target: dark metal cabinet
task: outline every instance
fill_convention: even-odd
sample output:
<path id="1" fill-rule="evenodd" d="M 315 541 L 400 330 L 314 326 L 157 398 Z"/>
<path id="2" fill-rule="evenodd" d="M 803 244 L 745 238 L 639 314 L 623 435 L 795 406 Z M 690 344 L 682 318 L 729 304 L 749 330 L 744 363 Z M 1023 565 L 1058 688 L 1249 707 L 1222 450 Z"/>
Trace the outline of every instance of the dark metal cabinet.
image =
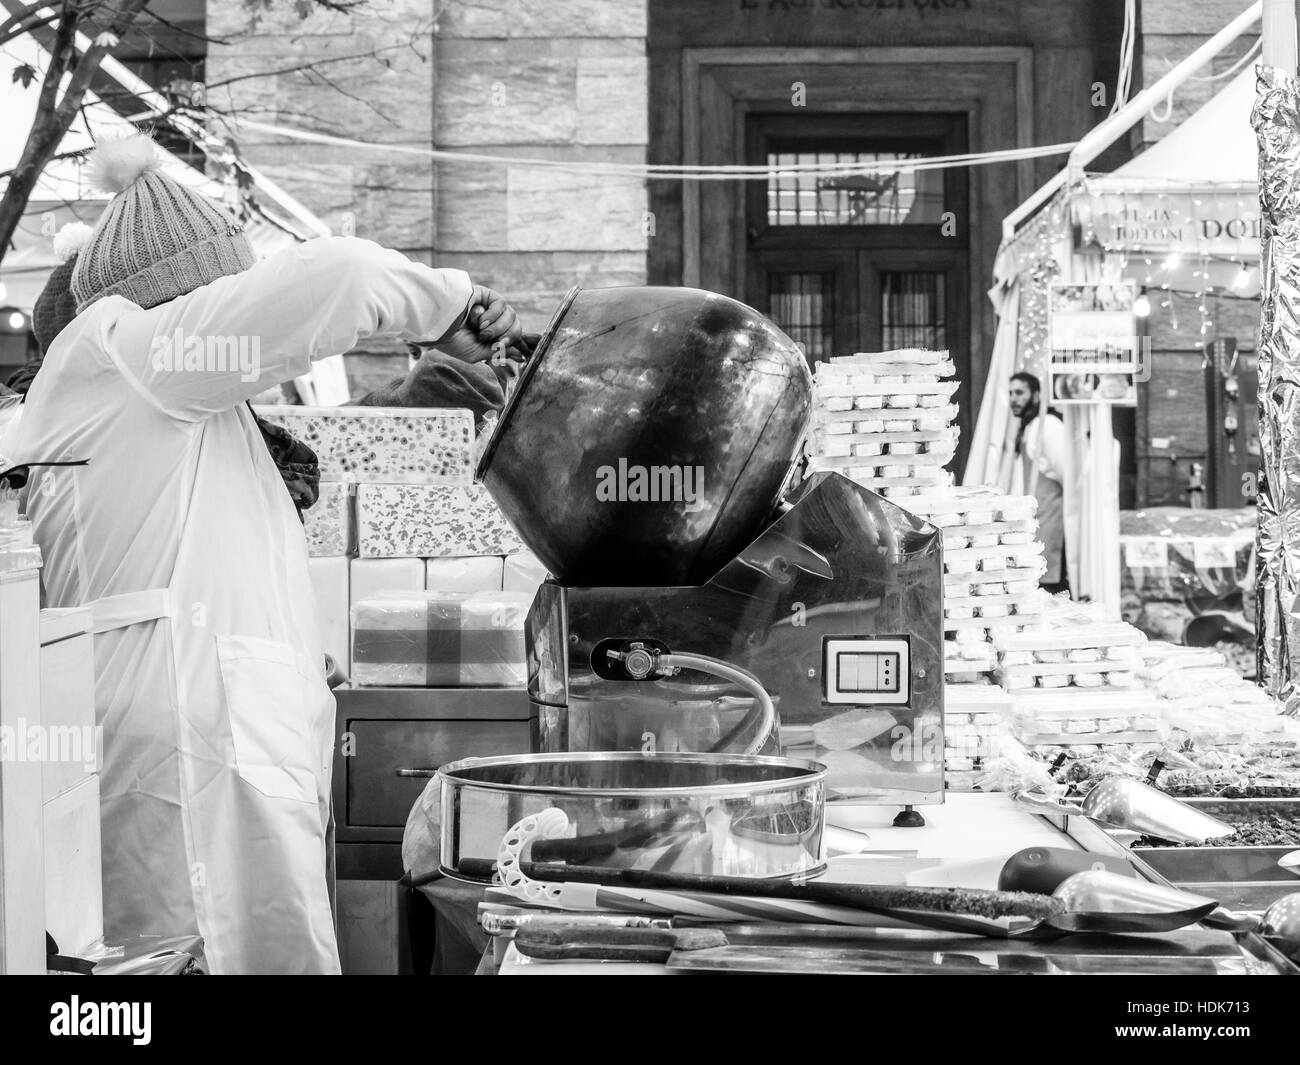
<path id="1" fill-rule="evenodd" d="M 398 884 L 404 873 L 400 846 L 408 814 L 439 766 L 464 757 L 532 751 L 536 728 L 525 689 L 458 689 L 366 688 L 345 686 L 336 689 L 337 715 L 333 792 L 335 832 L 339 946 L 344 973 L 409 973 L 412 969 L 408 903 L 415 892 Z"/>
<path id="2" fill-rule="evenodd" d="M 335 691 L 338 706 L 333 792 L 338 843 L 400 843 L 409 811 L 439 766 L 464 757 L 527 752 L 533 748 L 528 696 L 524 689 L 483 688 L 479 689 L 366 688 L 345 686 Z"/>

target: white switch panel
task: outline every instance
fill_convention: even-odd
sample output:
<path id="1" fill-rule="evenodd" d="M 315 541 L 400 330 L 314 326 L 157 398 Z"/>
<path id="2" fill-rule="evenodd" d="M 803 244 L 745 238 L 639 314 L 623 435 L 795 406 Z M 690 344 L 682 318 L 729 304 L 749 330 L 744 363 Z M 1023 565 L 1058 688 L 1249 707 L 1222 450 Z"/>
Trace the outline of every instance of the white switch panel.
<path id="1" fill-rule="evenodd" d="M 824 659 L 825 697 L 827 703 L 854 705 L 871 704 L 906 705 L 910 699 L 910 641 L 905 637 L 831 637 L 824 641 Z"/>

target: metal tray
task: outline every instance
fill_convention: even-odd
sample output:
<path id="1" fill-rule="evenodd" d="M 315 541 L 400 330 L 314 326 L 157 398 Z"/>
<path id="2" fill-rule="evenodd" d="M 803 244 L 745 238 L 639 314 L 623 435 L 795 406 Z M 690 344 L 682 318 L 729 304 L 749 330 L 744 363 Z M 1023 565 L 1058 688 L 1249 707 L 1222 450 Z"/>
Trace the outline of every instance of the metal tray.
<path id="1" fill-rule="evenodd" d="M 1280 897 L 1300 891 L 1300 879 L 1278 866 L 1278 859 L 1299 848 L 1300 844 L 1265 846 L 1236 846 L 1228 836 L 1221 845 L 1176 848 L 1146 847 L 1133 848 L 1132 853 L 1171 882 L 1217 899 L 1228 908 L 1259 912 Z M 1189 798 L 1182 801 L 1232 825 L 1275 815 L 1300 819 L 1300 800 L 1280 798 L 1239 799 L 1215 798 Z"/>
<path id="2" fill-rule="evenodd" d="M 1181 799 L 1184 803 L 1230 823 L 1253 820 L 1267 815 L 1277 815 L 1300 820 L 1300 798 L 1242 798 L 1192 797 Z M 1297 849 L 1298 844 L 1288 849 Z"/>
<path id="3" fill-rule="evenodd" d="M 1256 848 L 1129 848 L 1109 831 L 1081 817 L 1065 817 L 1058 820 L 1050 817 L 1073 840 L 1088 851 L 1127 857 L 1139 874 L 1150 882 L 1184 888 L 1216 899 L 1230 909 L 1255 911 L 1264 909 L 1275 898 L 1300 889 L 1300 880 L 1273 864 L 1276 873 L 1287 875 L 1292 883 L 1273 881 L 1217 882 L 1180 881 L 1158 869 L 1155 864 L 1171 860 L 1176 863 L 1182 860 L 1173 856 L 1199 851 L 1204 862 L 1215 852 L 1259 850 Z M 1257 933 L 1237 933 L 1231 935 L 1240 950 L 1282 974 L 1300 975 L 1300 964 L 1293 962 Z M 1287 802 L 1292 800 L 1184 800 L 1228 821 L 1258 814 L 1246 812 L 1246 807 L 1253 804 Z M 1293 848 L 1265 848 L 1286 853 Z M 1180 866 L 1175 872 L 1182 876 L 1188 870 Z M 1259 905 L 1257 900 L 1265 896 L 1268 900 Z M 1248 868 L 1259 868 L 1253 862 Z"/>
<path id="4" fill-rule="evenodd" d="M 1280 897 L 1300 891 L 1300 879 L 1277 865 L 1279 859 L 1297 848 L 1282 845 L 1278 847 L 1224 847 L 1132 848 L 1131 853 L 1170 882 L 1218 900 L 1226 908 L 1260 913 Z"/>

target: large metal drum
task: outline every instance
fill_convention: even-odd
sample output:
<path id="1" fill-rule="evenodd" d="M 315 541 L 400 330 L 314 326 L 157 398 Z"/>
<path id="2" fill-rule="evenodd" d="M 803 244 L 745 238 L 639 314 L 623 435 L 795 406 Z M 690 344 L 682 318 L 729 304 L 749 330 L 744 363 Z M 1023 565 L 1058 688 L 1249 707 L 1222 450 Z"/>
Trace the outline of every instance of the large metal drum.
<path id="1" fill-rule="evenodd" d="M 794 463 L 810 415 L 812 387 L 808 365 L 799 348 L 766 317 L 733 299 L 695 289 L 636 287 L 570 291 L 524 371 L 481 460 L 478 475 L 529 547 L 560 582 L 570 586 L 663 586 L 702 584 L 746 546 L 771 516 Z"/>

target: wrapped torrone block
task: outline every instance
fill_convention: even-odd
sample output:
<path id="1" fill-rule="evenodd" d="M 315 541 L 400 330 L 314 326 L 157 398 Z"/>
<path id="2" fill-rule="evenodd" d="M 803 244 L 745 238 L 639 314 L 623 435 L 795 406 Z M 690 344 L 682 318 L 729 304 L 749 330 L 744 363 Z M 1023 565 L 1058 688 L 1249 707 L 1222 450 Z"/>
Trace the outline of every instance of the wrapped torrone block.
<path id="1" fill-rule="evenodd" d="M 425 590 L 426 576 L 426 565 L 424 560 L 417 558 L 400 558 L 396 559 L 350 559 L 350 607 L 355 607 L 360 601 L 378 597 L 391 592 L 421 592 Z"/>
<path id="2" fill-rule="evenodd" d="M 532 598 L 524 594 L 499 592 L 441 594 L 425 593 L 384 596 L 359 602 L 352 610 L 352 680 L 359 685 L 414 687 L 512 687 L 526 684 L 524 621 Z"/>
<path id="3" fill-rule="evenodd" d="M 1159 700 L 1151 693 L 1143 690 L 1121 691 L 1110 688 L 1084 690 L 1073 686 L 1051 690 L 1033 690 L 1011 693 L 1013 729 L 1020 741 L 1030 745 L 1087 745 L 1150 742 L 1160 742 L 1167 730 Z"/>
<path id="4" fill-rule="evenodd" d="M 507 555 L 524 549 L 522 542 L 484 486 L 480 485 L 451 486 L 447 485 L 361 484 L 357 489 L 358 555 L 363 558 L 386 558 L 409 557 L 436 558 L 472 555 Z"/>
<path id="5" fill-rule="evenodd" d="M 993 638 L 998 652 L 997 678 L 1006 689 L 1075 687 L 1084 688 L 1115 687 L 1134 688 L 1136 673 L 1143 664 L 1138 650 L 1147 640 L 1141 631 L 1125 623 L 1077 624 L 1069 629 L 1035 630 L 996 633 Z"/>
<path id="6" fill-rule="evenodd" d="M 942 529 L 945 567 L 945 627 L 949 638 L 960 642 L 989 641 L 996 632 L 1014 631 L 1041 624 L 1044 595 L 1038 587 L 1044 565 L 1041 542 L 1037 540 L 1036 501 L 1033 497 L 1006 495 L 988 487 L 965 487 L 911 495 L 906 501 L 907 509 Z"/>
<path id="7" fill-rule="evenodd" d="M 472 411 L 458 409 L 366 407 L 309 407 L 276 405 L 255 407 L 256 412 L 270 422 L 281 425 L 318 454 L 322 482 L 375 482 L 438 485 L 470 485 L 473 473 L 475 436 Z"/>
<path id="8" fill-rule="evenodd" d="M 496 555 L 432 558 L 425 561 L 425 590 L 432 593 L 468 593 L 498 591 L 503 590 L 503 558 Z"/>
<path id="9" fill-rule="evenodd" d="M 303 520 L 309 555 L 313 557 L 347 556 L 355 551 L 356 537 L 351 484 L 322 481 L 319 486 L 318 498 L 313 506 L 304 512 Z"/>
<path id="10" fill-rule="evenodd" d="M 503 589 L 507 591 L 525 593 L 534 598 L 538 589 L 548 576 L 546 568 L 532 552 L 525 550 L 506 556 L 504 563 Z"/>
<path id="11" fill-rule="evenodd" d="M 1012 706 L 1011 697 L 999 687 L 992 685 L 958 685 L 946 684 L 945 689 L 944 722 L 945 762 L 949 771 L 958 772 L 981 769 L 986 759 L 995 755 L 997 742 L 1011 735 Z"/>
<path id="12" fill-rule="evenodd" d="M 833 470 L 882 495 L 908 495 L 951 485 L 953 476 L 945 467 L 952 460 L 957 442 L 957 406 L 951 401 L 959 383 L 949 380 L 954 368 L 947 352 L 903 350 L 838 357 L 817 366 L 813 428 L 808 449 L 810 471 Z"/>

